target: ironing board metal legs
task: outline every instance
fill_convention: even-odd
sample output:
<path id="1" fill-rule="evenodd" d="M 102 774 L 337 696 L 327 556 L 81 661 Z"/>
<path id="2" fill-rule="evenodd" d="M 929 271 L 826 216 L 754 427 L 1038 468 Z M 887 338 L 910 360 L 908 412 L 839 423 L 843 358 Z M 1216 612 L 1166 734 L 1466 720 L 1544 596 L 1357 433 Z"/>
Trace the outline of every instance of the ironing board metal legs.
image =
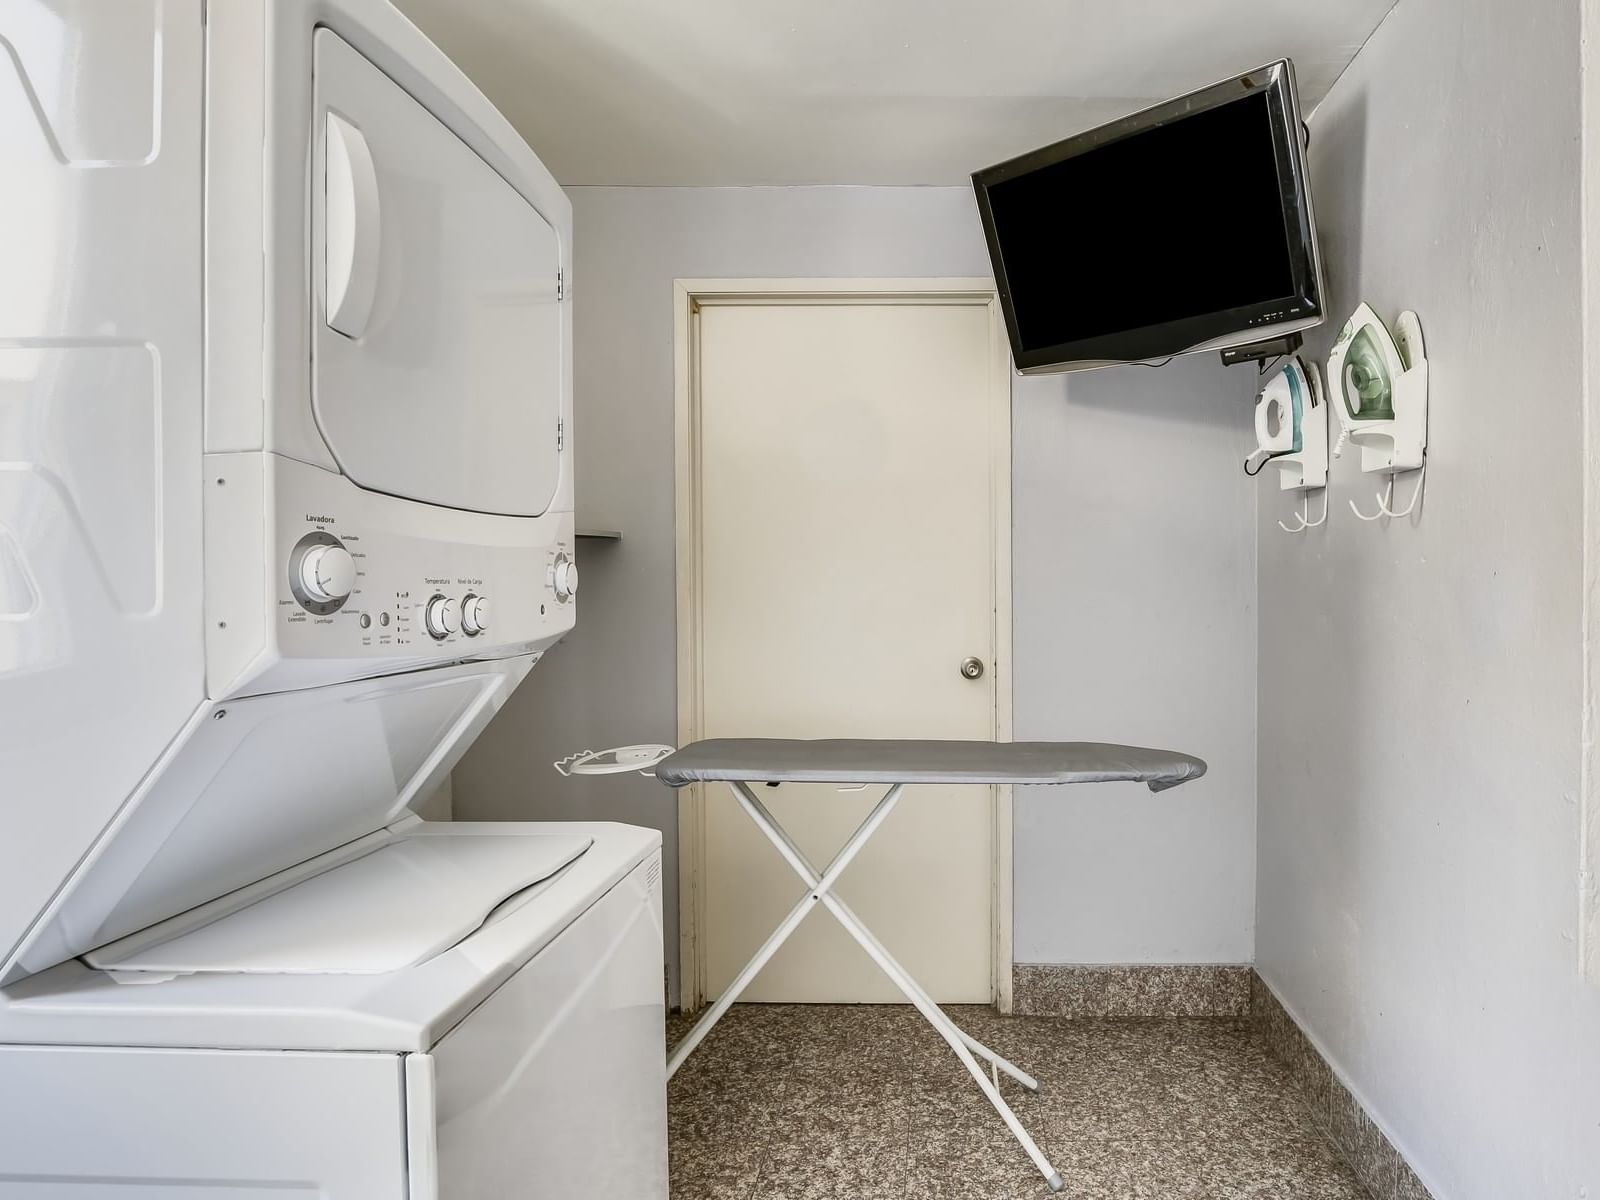
<path id="1" fill-rule="evenodd" d="M 821 894 L 830 888 L 895 805 L 903 789 L 903 785 L 896 785 L 888 790 L 828 865 L 819 881 L 807 880 L 810 891 L 804 895 L 753 957 L 676 1047 L 667 1062 L 667 1078 L 671 1077 L 821 898 Z M 743 785 L 732 784 L 736 791 Z"/>
<path id="2" fill-rule="evenodd" d="M 1063 1182 L 999 1092 L 999 1074 L 1003 1072 L 1032 1092 L 1040 1089 L 1037 1080 L 955 1025 L 832 890 L 842 873 L 893 808 L 905 785 L 892 785 L 823 871 L 818 872 L 746 783 L 729 782 L 743 810 L 781 854 L 809 890 L 673 1052 L 666 1067 L 669 1079 L 816 904 L 824 905 L 951 1048 L 1054 1192 L 1060 1190 Z M 979 1066 L 976 1055 L 990 1064 L 988 1073 Z"/>
<path id="3" fill-rule="evenodd" d="M 1002 1071 L 1033 1092 L 1040 1091 L 1038 1081 L 981 1042 L 962 1031 L 942 1013 L 914 979 L 899 965 L 854 912 L 830 889 L 820 899 L 900 988 L 909 995 L 913 988 L 920 1000 L 937 1011 L 941 1019 L 951 1027 L 971 1052 L 987 1060 L 994 1071 Z M 800 877 L 808 882 L 814 892 L 821 892 L 821 878 L 801 851 L 747 785 L 735 783 L 731 785 L 740 795 L 741 802 Z"/>

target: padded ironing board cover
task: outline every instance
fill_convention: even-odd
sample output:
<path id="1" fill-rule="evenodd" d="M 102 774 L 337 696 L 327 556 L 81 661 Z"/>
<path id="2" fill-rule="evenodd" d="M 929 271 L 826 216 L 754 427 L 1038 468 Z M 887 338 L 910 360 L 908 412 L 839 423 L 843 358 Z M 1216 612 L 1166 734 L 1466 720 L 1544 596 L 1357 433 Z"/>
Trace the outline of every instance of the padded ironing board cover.
<path id="1" fill-rule="evenodd" d="M 1091 742 L 997 742 L 926 740 L 815 740 L 727 738 L 694 742 L 661 761 L 654 769 L 657 777 L 672 788 L 700 782 L 898 784 L 975 784 L 1051 785 L 1138 780 L 1158 792 L 1203 775 L 1207 765 L 1200 759 L 1174 751 Z"/>

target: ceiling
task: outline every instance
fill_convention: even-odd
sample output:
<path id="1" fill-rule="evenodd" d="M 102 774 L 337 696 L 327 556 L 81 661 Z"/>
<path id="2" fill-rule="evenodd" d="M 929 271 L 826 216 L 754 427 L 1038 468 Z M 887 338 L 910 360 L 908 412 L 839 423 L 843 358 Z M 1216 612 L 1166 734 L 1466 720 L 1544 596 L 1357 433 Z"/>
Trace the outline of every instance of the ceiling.
<path id="1" fill-rule="evenodd" d="M 958 184 L 977 168 L 1283 56 L 1295 60 L 1305 110 L 1316 105 L 1395 0 L 395 0 L 402 9 L 469 74 L 520 130 L 562 183 L 571 185 Z"/>

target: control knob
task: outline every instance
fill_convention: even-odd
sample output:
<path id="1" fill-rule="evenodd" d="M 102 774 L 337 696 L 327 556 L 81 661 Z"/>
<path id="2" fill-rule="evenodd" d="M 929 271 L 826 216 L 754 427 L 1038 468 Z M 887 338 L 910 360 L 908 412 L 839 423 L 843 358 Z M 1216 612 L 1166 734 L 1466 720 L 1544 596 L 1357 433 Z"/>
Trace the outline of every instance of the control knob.
<path id="1" fill-rule="evenodd" d="M 461 606 L 458 600 L 435 594 L 427 603 L 424 609 L 424 623 L 430 635 L 436 639 L 442 639 L 459 631 L 461 627 Z"/>
<path id="2" fill-rule="evenodd" d="M 299 582 L 306 595 L 319 604 L 340 603 L 349 597 L 354 586 L 356 569 L 353 557 L 341 544 L 331 543 L 310 546 L 304 553 L 299 563 Z"/>
<path id="3" fill-rule="evenodd" d="M 556 555 L 551 568 L 550 583 L 557 600 L 562 603 L 566 603 L 576 595 L 579 583 L 577 566 L 563 551 Z"/>
<path id="4" fill-rule="evenodd" d="M 485 631 L 489 623 L 489 600 L 485 597 L 470 594 L 462 600 L 461 613 L 462 629 L 470 636 L 475 636 Z"/>

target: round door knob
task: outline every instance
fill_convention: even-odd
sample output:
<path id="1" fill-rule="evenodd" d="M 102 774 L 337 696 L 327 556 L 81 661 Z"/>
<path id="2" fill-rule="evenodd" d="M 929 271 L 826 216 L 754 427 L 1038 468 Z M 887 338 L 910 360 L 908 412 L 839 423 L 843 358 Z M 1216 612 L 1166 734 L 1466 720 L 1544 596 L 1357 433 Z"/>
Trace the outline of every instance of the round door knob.
<path id="1" fill-rule="evenodd" d="M 578 568 L 563 552 L 557 555 L 552 566 L 550 582 L 557 600 L 564 603 L 574 597 L 578 589 Z"/>
<path id="2" fill-rule="evenodd" d="M 968 680 L 977 680 L 983 676 L 985 669 L 983 661 L 976 657 L 969 657 L 961 661 L 959 668 L 961 676 Z"/>
<path id="3" fill-rule="evenodd" d="M 308 596 L 319 603 L 343 602 L 352 592 L 356 576 L 356 567 L 352 556 L 341 544 L 314 545 L 307 550 L 301 560 L 299 572 L 301 586 Z"/>
<path id="4" fill-rule="evenodd" d="M 437 595 L 430 599 L 425 608 L 425 624 L 430 635 L 437 639 L 442 639 L 458 631 L 461 627 L 461 606 L 458 600 Z"/>
<path id="5" fill-rule="evenodd" d="M 463 630 L 470 636 L 475 636 L 487 630 L 489 620 L 489 601 L 484 597 L 469 594 L 462 602 L 461 618 Z"/>

